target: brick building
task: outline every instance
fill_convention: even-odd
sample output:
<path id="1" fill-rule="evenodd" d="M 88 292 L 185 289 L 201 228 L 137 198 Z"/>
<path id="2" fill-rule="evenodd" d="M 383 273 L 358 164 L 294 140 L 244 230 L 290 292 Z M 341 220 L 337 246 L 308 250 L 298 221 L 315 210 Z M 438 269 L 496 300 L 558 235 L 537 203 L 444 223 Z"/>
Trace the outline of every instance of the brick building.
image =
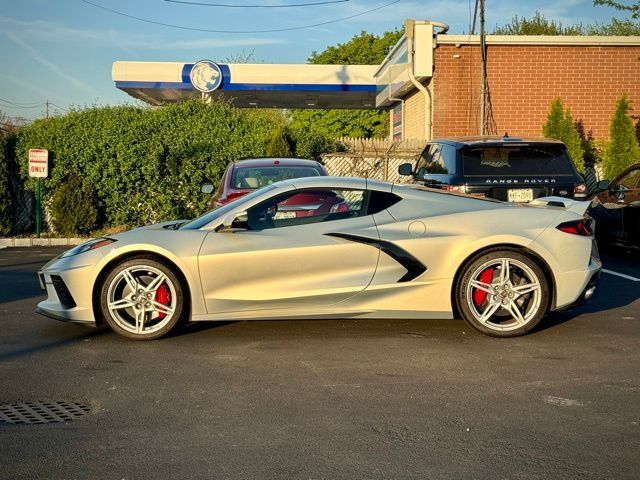
<path id="1" fill-rule="evenodd" d="M 607 140 L 609 132 L 609 126 L 616 102 L 623 93 L 627 94 L 635 108 L 634 112 L 640 120 L 640 37 L 631 37 L 487 36 L 487 77 L 493 115 L 495 133 L 528 136 L 540 136 L 552 100 L 559 96 L 571 110 L 574 120 L 582 126 L 584 134 L 597 140 Z M 480 103 L 480 53 L 479 36 L 438 35 L 434 56 L 433 77 L 427 82 L 433 98 L 432 137 L 478 134 Z M 404 98 L 405 138 L 424 138 L 424 98 L 416 88 Z"/>

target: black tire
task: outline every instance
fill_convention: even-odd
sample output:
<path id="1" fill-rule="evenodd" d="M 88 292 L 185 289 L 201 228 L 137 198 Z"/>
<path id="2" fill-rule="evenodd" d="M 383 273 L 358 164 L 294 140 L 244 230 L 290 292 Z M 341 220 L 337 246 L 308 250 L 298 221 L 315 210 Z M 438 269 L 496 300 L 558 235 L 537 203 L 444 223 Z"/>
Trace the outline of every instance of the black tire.
<path id="1" fill-rule="evenodd" d="M 172 268 L 151 256 L 138 256 L 123 261 L 113 266 L 103 281 L 99 292 L 101 312 L 107 324 L 115 332 L 125 337 L 136 340 L 151 340 L 163 337 L 185 321 L 187 314 L 185 303 L 184 286 Z M 139 291 L 132 289 L 127 272 L 132 276 Z M 145 291 L 145 287 L 153 287 L 154 281 L 159 281 L 155 291 Z M 159 290 L 164 288 L 163 298 L 159 299 Z"/>
<path id="2" fill-rule="evenodd" d="M 529 256 L 519 251 L 506 248 L 501 248 L 484 252 L 470 260 L 462 269 L 455 287 L 455 299 L 457 308 L 464 320 L 474 328 L 484 334 L 496 337 L 513 337 L 523 335 L 535 328 L 548 311 L 550 303 L 550 289 L 547 277 L 538 262 Z M 503 265 L 507 265 L 508 276 L 502 277 Z"/>

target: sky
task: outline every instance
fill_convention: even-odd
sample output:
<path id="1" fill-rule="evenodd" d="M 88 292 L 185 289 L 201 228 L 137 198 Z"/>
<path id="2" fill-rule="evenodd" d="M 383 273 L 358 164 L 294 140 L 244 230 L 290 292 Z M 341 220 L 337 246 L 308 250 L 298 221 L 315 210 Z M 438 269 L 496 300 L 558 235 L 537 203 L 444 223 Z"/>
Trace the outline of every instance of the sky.
<path id="1" fill-rule="evenodd" d="M 345 42 L 363 30 L 379 34 L 402 26 L 404 19 L 430 20 L 448 23 L 451 33 L 468 33 L 474 0 L 240 0 L 0 0 L 0 113 L 32 119 L 44 116 L 44 101 L 50 101 L 50 114 L 63 113 L 71 107 L 135 103 L 134 99 L 116 89 L 111 79 L 111 64 L 117 60 L 140 61 L 176 61 L 193 62 L 204 58 L 222 62 L 249 56 L 257 63 L 304 63 L 313 51 L 322 51 L 328 46 Z M 548 18 L 567 24 L 580 23 L 609 22 L 613 17 L 624 18 L 619 12 L 602 6 L 595 7 L 591 0 L 486 0 L 487 30 L 510 22 L 515 15 L 530 18 L 537 9 Z M 226 7 L 201 4 L 233 5 Z M 182 29 L 159 24 L 172 24 Z"/>

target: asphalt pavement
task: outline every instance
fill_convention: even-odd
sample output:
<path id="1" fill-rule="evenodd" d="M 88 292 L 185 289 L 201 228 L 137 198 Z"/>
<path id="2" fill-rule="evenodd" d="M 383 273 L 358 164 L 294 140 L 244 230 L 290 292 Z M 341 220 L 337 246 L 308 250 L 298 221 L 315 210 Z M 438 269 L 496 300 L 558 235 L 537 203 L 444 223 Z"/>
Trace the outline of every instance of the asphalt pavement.
<path id="1" fill-rule="evenodd" d="M 213 323 L 193 325 L 174 337 L 152 342 L 132 342 L 109 332 L 62 323 L 34 314 L 35 304 L 43 298 L 34 272 L 61 250 L 53 248 L 0 249 L 0 405 L 18 402 L 80 402 L 91 406 L 92 412 L 70 422 L 35 425 L 0 425 L 0 479 L 138 479 L 142 478 L 279 479 L 638 479 L 640 467 L 640 280 L 640 257 L 624 253 L 605 257 L 605 270 L 596 299 L 574 311 L 552 314 L 535 333 L 513 339 L 494 339 L 477 333 L 460 320 L 422 321 L 326 320 Z"/>

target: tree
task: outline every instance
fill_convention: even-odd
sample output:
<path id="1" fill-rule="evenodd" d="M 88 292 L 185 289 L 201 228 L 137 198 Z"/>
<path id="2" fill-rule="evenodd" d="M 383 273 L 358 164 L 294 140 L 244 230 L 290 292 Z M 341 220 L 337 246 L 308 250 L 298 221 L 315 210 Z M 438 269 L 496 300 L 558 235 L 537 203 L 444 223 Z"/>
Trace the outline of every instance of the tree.
<path id="1" fill-rule="evenodd" d="M 496 35 L 585 35 L 585 30 L 582 24 L 570 25 L 566 26 L 561 23 L 553 20 L 548 20 L 541 12 L 536 11 L 531 19 L 515 16 L 512 18 L 511 23 L 500 27 L 496 26 L 493 32 Z"/>
<path id="2" fill-rule="evenodd" d="M 552 138 L 562 141 L 566 146 L 579 172 L 585 173 L 583 143 L 579 133 L 575 126 L 572 116 L 569 109 L 564 107 L 561 99 L 558 97 L 552 101 L 545 125 L 543 127 L 543 135 L 548 138 Z"/>
<path id="3" fill-rule="evenodd" d="M 343 136 L 382 137 L 387 136 L 389 120 L 388 112 L 381 110 L 313 110 L 293 110 L 291 124 L 293 129 L 313 129 L 334 139 Z M 378 65 L 383 61 L 391 47 L 395 45 L 402 35 L 402 31 L 395 30 L 386 32 L 379 36 L 363 31 L 345 43 L 339 43 L 334 46 L 330 46 L 320 53 L 314 51 L 308 60 L 312 64 L 357 64 Z"/>
<path id="4" fill-rule="evenodd" d="M 547 19 L 541 12 L 536 11 L 531 19 L 523 17 L 514 16 L 509 24 L 502 26 L 496 26 L 493 32 L 496 35 L 569 35 L 573 36 L 580 35 L 623 36 L 629 36 L 640 35 L 640 22 L 635 21 L 630 19 L 620 20 L 613 18 L 610 23 L 606 24 L 597 23 L 586 26 L 582 24 L 564 25 L 562 23 Z"/>
<path id="5" fill-rule="evenodd" d="M 292 155 L 291 147 L 285 131 L 284 126 L 278 126 L 273 132 L 266 150 L 266 157 L 291 157 Z"/>
<path id="6" fill-rule="evenodd" d="M 377 110 L 355 110 L 351 111 L 339 110 L 327 110 L 308 109 L 295 111 L 292 116 L 291 127 L 297 130 L 311 127 L 318 132 L 332 138 L 344 136 L 349 137 L 379 138 L 385 136 L 388 132 L 388 116 Z"/>
<path id="7" fill-rule="evenodd" d="M 640 147 L 635 126 L 632 119 L 629 114 L 631 106 L 626 94 L 623 94 L 616 104 L 616 109 L 610 125 L 610 140 L 605 149 L 603 159 L 603 169 L 605 178 L 612 180 L 619 174 L 627 168 L 640 161 Z"/>
<path id="8" fill-rule="evenodd" d="M 404 33 L 400 30 L 386 31 L 380 36 L 364 31 L 351 38 L 348 42 L 327 47 L 325 50 L 319 53 L 314 50 L 308 60 L 310 64 L 349 64 L 376 65 L 381 63 L 388 53 L 390 48 L 395 45 Z"/>
<path id="9" fill-rule="evenodd" d="M 640 36 L 640 22 L 628 19 L 624 20 L 620 20 L 613 18 L 609 24 L 601 24 L 597 23 L 587 27 L 587 34 L 590 35 L 613 36 Z"/>
<path id="10" fill-rule="evenodd" d="M 640 18 L 640 0 L 635 3 L 628 4 L 613 0 L 594 0 L 594 5 L 603 5 L 607 6 L 612 7 L 618 10 L 631 12 L 632 18 Z"/>

